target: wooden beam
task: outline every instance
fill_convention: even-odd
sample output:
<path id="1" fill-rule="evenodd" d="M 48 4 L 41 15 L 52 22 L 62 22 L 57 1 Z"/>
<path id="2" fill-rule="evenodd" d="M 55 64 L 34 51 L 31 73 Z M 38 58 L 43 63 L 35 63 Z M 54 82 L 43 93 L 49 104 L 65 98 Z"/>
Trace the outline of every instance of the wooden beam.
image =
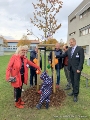
<path id="1" fill-rule="evenodd" d="M 55 47 L 55 44 L 38 44 L 38 48 L 41 47 L 45 47 L 50 46 L 51 47 Z"/>
<path id="2" fill-rule="evenodd" d="M 53 50 L 52 55 L 52 59 L 53 69 L 52 73 L 53 75 L 53 93 L 56 93 L 56 83 L 55 70 L 55 52 Z M 53 47 L 52 49 L 54 50 L 56 48 Z"/>
<path id="3" fill-rule="evenodd" d="M 39 90 L 40 78 L 40 74 L 37 74 L 37 92 Z M 38 49 L 38 66 L 40 66 L 40 49 Z"/>

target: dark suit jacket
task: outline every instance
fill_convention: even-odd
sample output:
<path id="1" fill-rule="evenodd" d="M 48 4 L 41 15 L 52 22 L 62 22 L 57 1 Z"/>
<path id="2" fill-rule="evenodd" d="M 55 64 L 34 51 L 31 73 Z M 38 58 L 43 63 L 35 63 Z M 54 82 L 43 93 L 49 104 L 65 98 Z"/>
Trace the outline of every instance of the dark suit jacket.
<path id="1" fill-rule="evenodd" d="M 71 67 L 72 67 L 73 71 L 79 70 L 82 71 L 83 67 L 84 59 L 84 52 L 83 48 L 82 48 L 78 46 L 77 46 L 72 56 L 72 59 L 71 56 L 71 52 L 72 48 L 71 47 L 67 50 L 69 51 L 67 51 L 62 55 L 59 57 L 64 57 L 68 56 L 68 66 L 69 72 Z"/>

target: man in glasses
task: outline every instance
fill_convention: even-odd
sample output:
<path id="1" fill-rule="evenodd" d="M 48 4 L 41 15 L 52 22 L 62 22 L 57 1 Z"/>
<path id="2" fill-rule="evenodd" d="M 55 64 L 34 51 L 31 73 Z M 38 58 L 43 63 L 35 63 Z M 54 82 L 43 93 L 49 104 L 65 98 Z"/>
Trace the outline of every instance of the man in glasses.
<path id="1" fill-rule="evenodd" d="M 60 55 L 60 57 L 64 57 L 63 58 L 67 56 L 68 56 L 68 68 L 70 72 L 70 76 L 72 85 L 72 92 L 67 95 L 72 96 L 74 96 L 73 101 L 76 102 L 78 101 L 79 90 L 80 84 L 80 80 L 81 72 L 83 68 L 84 58 L 84 52 L 83 48 L 77 45 L 76 44 L 76 40 L 73 38 L 72 37 L 69 41 L 70 47 L 67 51 L 67 52 L 64 53 L 66 54 Z"/>

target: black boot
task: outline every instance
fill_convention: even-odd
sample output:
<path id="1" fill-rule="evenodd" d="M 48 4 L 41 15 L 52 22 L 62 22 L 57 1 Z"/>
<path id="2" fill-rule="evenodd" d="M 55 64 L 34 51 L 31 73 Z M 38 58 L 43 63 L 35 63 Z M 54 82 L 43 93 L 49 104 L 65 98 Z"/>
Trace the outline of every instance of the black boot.
<path id="1" fill-rule="evenodd" d="M 75 102 L 79 101 L 78 100 L 77 96 L 74 96 L 73 101 Z"/>
<path id="2" fill-rule="evenodd" d="M 46 103 L 46 109 L 50 108 L 49 107 L 49 103 L 47 101 Z"/>
<path id="3" fill-rule="evenodd" d="M 37 104 L 36 107 L 37 109 L 41 109 L 42 104 L 41 106 L 41 104 Z"/>

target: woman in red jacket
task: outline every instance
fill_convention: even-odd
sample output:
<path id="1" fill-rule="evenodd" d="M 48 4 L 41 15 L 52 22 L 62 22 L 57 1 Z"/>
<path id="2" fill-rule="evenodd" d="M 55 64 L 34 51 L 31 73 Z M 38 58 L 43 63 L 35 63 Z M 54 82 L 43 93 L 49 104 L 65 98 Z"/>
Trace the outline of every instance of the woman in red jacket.
<path id="1" fill-rule="evenodd" d="M 19 46 L 17 49 L 16 53 L 12 56 L 8 64 L 6 71 L 6 78 L 7 82 L 10 78 L 11 77 L 15 77 L 16 79 L 16 81 L 15 82 L 11 82 L 11 84 L 14 88 L 15 94 L 16 92 L 15 97 L 15 107 L 20 108 L 24 108 L 24 103 L 21 99 L 22 85 L 24 84 L 22 83 L 27 84 L 28 78 L 28 69 L 27 64 L 36 68 L 40 71 L 41 70 L 40 67 L 35 64 L 29 60 L 25 57 L 25 47 L 23 46 Z"/>

